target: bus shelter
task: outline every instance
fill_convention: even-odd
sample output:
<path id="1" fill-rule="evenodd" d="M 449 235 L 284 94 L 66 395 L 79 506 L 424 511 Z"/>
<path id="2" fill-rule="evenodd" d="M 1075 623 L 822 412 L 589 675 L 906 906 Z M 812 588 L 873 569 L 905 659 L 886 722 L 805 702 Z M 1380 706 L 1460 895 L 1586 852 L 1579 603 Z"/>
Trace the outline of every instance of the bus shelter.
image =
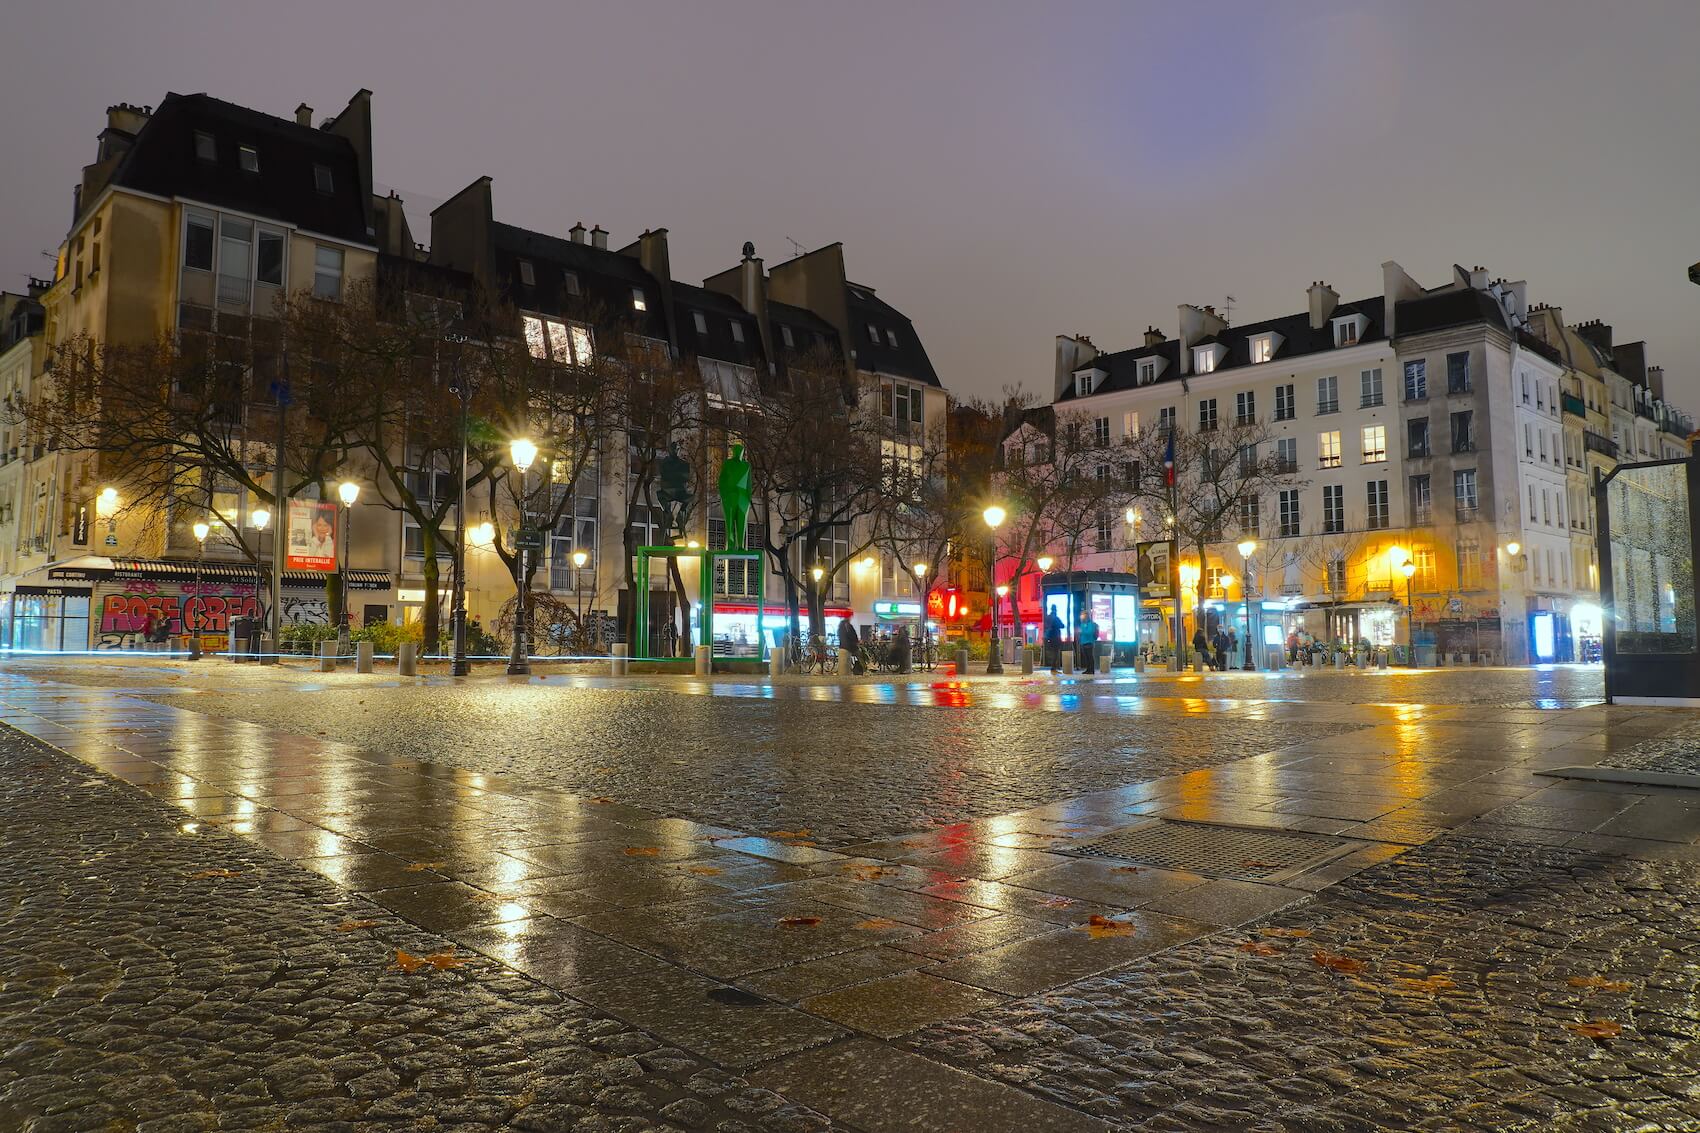
<path id="1" fill-rule="evenodd" d="M 1689 458 L 1621 465 L 1596 480 L 1597 544 L 1604 611 L 1603 656 L 1607 703 L 1700 706 L 1700 636 L 1697 632 L 1695 554 L 1700 547 L 1700 459 Z"/>

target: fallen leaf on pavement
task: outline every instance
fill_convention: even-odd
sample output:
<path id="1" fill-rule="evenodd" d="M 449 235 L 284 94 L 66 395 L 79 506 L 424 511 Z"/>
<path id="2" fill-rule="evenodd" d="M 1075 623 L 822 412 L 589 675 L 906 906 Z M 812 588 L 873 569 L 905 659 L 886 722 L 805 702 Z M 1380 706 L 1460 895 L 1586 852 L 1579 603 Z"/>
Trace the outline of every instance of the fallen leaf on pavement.
<path id="1" fill-rule="evenodd" d="M 1122 937 L 1134 935 L 1135 927 L 1131 922 L 1113 920 L 1100 914 L 1092 914 L 1087 922 L 1081 925 L 1075 926 L 1077 930 L 1086 932 L 1092 939 L 1100 939 L 1112 937 Z"/>
<path id="2" fill-rule="evenodd" d="M 842 872 L 858 880 L 873 881 L 879 878 L 897 873 L 899 871 L 887 867 L 848 864 L 842 867 Z"/>
<path id="3" fill-rule="evenodd" d="M 1317 950 L 1312 957 L 1313 963 L 1323 968 L 1342 973 L 1355 973 L 1363 971 L 1366 965 L 1363 961 L 1341 955 L 1329 953 L 1325 951 Z"/>
<path id="4" fill-rule="evenodd" d="M 1618 1037 L 1622 1031 L 1622 1025 L 1612 1020 L 1595 1020 L 1585 1023 L 1568 1025 L 1568 1029 L 1579 1036 L 1595 1040 L 1600 1040 Z"/>
<path id="5" fill-rule="evenodd" d="M 416 956 L 398 949 L 396 955 L 395 966 L 405 972 L 410 973 L 429 967 L 441 970 L 445 970 L 465 965 L 467 961 L 459 956 L 452 950 L 420 956 Z"/>
<path id="6" fill-rule="evenodd" d="M 1422 992 L 1431 992 L 1439 990 L 1456 988 L 1455 982 L 1446 976 L 1437 974 L 1422 978 L 1411 978 L 1403 977 L 1397 978 L 1395 982 L 1403 989 Z"/>
<path id="7" fill-rule="evenodd" d="M 1292 938 L 1305 938 L 1312 935 L 1312 930 L 1303 928 L 1268 927 L 1260 930 L 1260 934 L 1267 937 Z"/>
<path id="8" fill-rule="evenodd" d="M 1263 941 L 1250 940 L 1242 942 L 1238 946 L 1239 950 L 1261 956 L 1273 956 L 1281 954 L 1282 949 Z"/>
<path id="9" fill-rule="evenodd" d="M 820 916 L 789 916 L 780 918 L 778 922 L 780 927 L 807 927 L 817 925 L 821 922 Z"/>
<path id="10" fill-rule="evenodd" d="M 1630 983 L 1623 981 L 1616 981 L 1597 976 L 1571 977 L 1566 982 L 1572 987 L 1593 989 L 1615 993 L 1622 993 L 1630 990 Z"/>
<path id="11" fill-rule="evenodd" d="M 336 926 L 336 931 L 341 932 L 357 931 L 376 927 L 379 922 L 375 920 L 347 920 Z"/>
<path id="12" fill-rule="evenodd" d="M 659 855 L 659 847 L 653 846 L 634 846 L 624 848 L 623 852 L 625 856 L 634 857 L 655 857 Z"/>
<path id="13" fill-rule="evenodd" d="M 898 922 L 882 917 L 873 917 L 857 923 L 854 927 L 858 929 L 873 931 L 881 931 L 899 927 Z"/>
<path id="14" fill-rule="evenodd" d="M 724 871 L 719 867 L 703 865 L 685 867 L 687 872 L 701 876 L 716 876 L 721 875 Z"/>
<path id="15" fill-rule="evenodd" d="M 597 796 L 589 799 L 588 801 L 593 804 L 610 804 L 616 801 L 612 798 L 607 796 Z"/>
<path id="16" fill-rule="evenodd" d="M 241 875 L 241 871 L 226 869 L 206 869 L 190 875 L 192 879 L 234 878 Z"/>
<path id="17" fill-rule="evenodd" d="M 810 828 L 804 827 L 795 830 L 776 830 L 770 831 L 768 836 L 772 838 L 786 840 L 805 839 L 810 837 L 812 832 Z"/>
<path id="18" fill-rule="evenodd" d="M 446 865 L 446 861 L 433 861 L 429 862 L 414 862 L 405 867 L 406 872 L 427 872 L 440 870 Z"/>
<path id="19" fill-rule="evenodd" d="M 1111 872 L 1118 873 L 1137 874 L 1145 871 L 1146 867 L 1134 866 L 1130 865 L 1128 866 L 1122 866 L 1112 867 Z"/>

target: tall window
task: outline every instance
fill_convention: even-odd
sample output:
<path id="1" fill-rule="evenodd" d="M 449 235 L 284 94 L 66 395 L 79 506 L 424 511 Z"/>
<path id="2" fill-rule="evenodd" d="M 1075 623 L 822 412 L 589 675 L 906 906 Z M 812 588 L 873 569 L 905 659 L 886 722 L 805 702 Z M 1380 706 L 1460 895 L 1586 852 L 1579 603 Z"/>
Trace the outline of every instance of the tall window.
<path id="1" fill-rule="evenodd" d="M 1411 458 L 1427 457 L 1431 454 L 1430 441 L 1430 422 L 1426 417 L 1407 421 L 1407 456 Z"/>
<path id="2" fill-rule="evenodd" d="M 1216 367 L 1216 357 L 1214 347 L 1203 347 L 1194 350 L 1194 368 L 1196 372 L 1201 374 L 1213 372 Z"/>
<path id="3" fill-rule="evenodd" d="M 1176 409 L 1172 406 L 1160 408 L 1159 412 L 1158 425 L 1160 433 L 1165 433 L 1173 429 L 1176 417 Z"/>
<path id="4" fill-rule="evenodd" d="M 1124 415 L 1124 423 L 1123 436 L 1130 439 L 1137 438 L 1139 434 L 1140 419 L 1138 411 L 1126 411 Z"/>
<path id="5" fill-rule="evenodd" d="M 1107 447 L 1110 442 L 1110 419 L 1106 416 L 1094 418 L 1094 443 L 1096 447 Z"/>
<path id="6" fill-rule="evenodd" d="M 282 232 L 271 231 L 261 228 L 258 235 L 256 270 L 255 279 L 260 283 L 277 286 L 281 286 L 284 279 L 284 265 L 285 243 Z"/>
<path id="7" fill-rule="evenodd" d="M 1335 468 L 1340 467 L 1342 462 L 1341 441 L 1341 435 L 1338 430 L 1319 432 L 1319 465 L 1323 468 Z"/>
<path id="8" fill-rule="evenodd" d="M 1199 431 L 1204 432 L 1214 431 L 1217 427 L 1217 403 L 1215 398 L 1200 400 L 1199 407 Z"/>
<path id="9" fill-rule="evenodd" d="M 1295 419 L 1296 413 L 1295 385 L 1289 383 L 1277 386 L 1275 390 L 1275 403 L 1274 420 L 1279 421 Z"/>
<path id="10" fill-rule="evenodd" d="M 1274 347 L 1272 337 L 1268 335 L 1251 338 L 1251 347 L 1250 354 L 1252 363 L 1266 363 L 1272 359 Z"/>
<path id="11" fill-rule="evenodd" d="M 1249 425 L 1255 423 L 1256 417 L 1255 391 L 1244 391 L 1236 394 L 1236 425 Z"/>
<path id="12" fill-rule="evenodd" d="M 1458 569 L 1458 582 L 1460 589 L 1471 590 L 1480 588 L 1482 584 L 1482 554 L 1479 539 L 1471 536 L 1461 538 L 1457 541 L 1456 550 Z"/>
<path id="13" fill-rule="evenodd" d="M 1298 466 L 1297 445 L 1297 438 L 1284 437 L 1276 439 L 1276 458 L 1279 471 L 1286 473 L 1296 472 Z"/>
<path id="14" fill-rule="evenodd" d="M 1345 515 L 1343 497 L 1343 485 L 1324 485 L 1322 490 L 1323 510 L 1323 533 L 1339 533 L 1345 531 Z"/>
<path id="15" fill-rule="evenodd" d="M 1420 525 L 1432 522 L 1432 506 L 1431 479 L 1428 474 L 1409 477 L 1409 498 L 1411 513 L 1411 523 Z"/>
<path id="16" fill-rule="evenodd" d="M 1386 444 L 1386 426 L 1378 424 L 1362 427 L 1362 459 L 1364 463 L 1374 463 L 1383 462 L 1387 459 Z"/>
<path id="17" fill-rule="evenodd" d="M 1447 366 L 1448 394 L 1468 393 L 1471 389 L 1470 356 L 1467 351 L 1447 354 Z"/>
<path id="18" fill-rule="evenodd" d="M 1317 378 L 1317 412 L 1320 414 L 1337 412 L 1339 407 L 1338 400 L 1338 377 L 1333 375 Z"/>
<path id="19" fill-rule="evenodd" d="M 1259 535 L 1260 515 L 1259 498 L 1253 494 L 1240 498 L 1240 527 L 1242 535 L 1255 537 Z"/>
<path id="20" fill-rule="evenodd" d="M 1436 555 L 1433 546 L 1424 544 L 1416 546 L 1413 550 L 1413 559 L 1416 569 L 1410 581 L 1412 588 L 1417 591 L 1431 592 L 1437 589 Z"/>
<path id="21" fill-rule="evenodd" d="M 1452 441 L 1452 450 L 1455 454 L 1475 451 L 1475 441 L 1473 429 L 1473 411 L 1465 410 L 1450 414 Z"/>
<path id="22" fill-rule="evenodd" d="M 1335 552 L 1325 563 L 1324 586 L 1331 595 L 1344 596 L 1347 590 L 1347 561 L 1343 553 Z"/>
<path id="23" fill-rule="evenodd" d="M 1226 582 L 1227 572 L 1224 567 L 1214 565 L 1206 567 L 1204 580 L 1206 597 L 1220 599 L 1226 597 Z"/>
<path id="24" fill-rule="evenodd" d="M 1406 401 L 1421 401 L 1427 399 L 1426 368 L 1426 360 L 1419 359 L 1406 362 L 1404 366 L 1404 396 Z"/>
<path id="25" fill-rule="evenodd" d="M 189 214 L 186 221 L 184 252 L 184 267 L 211 271 L 213 266 L 214 236 L 213 218 L 198 214 Z"/>
<path id="26" fill-rule="evenodd" d="M 321 245 L 316 247 L 313 293 L 316 297 L 333 300 L 340 300 L 342 292 L 344 253 L 341 249 Z"/>
<path id="27" fill-rule="evenodd" d="M 1360 371 L 1360 407 L 1374 407 L 1383 405 L 1383 386 L 1382 371 L 1379 367 Z"/>
<path id="28" fill-rule="evenodd" d="M 1385 529 L 1390 526 L 1390 517 L 1388 481 L 1384 479 L 1367 482 L 1367 528 L 1373 530 Z"/>
<path id="29" fill-rule="evenodd" d="M 1284 489 L 1279 492 L 1278 507 L 1279 537 L 1297 537 L 1300 533 L 1300 505 L 1298 489 Z"/>
<path id="30" fill-rule="evenodd" d="M 1473 519 L 1478 508 L 1477 474 L 1475 469 L 1462 469 L 1454 472 L 1455 501 L 1459 518 L 1464 520 Z"/>
<path id="31" fill-rule="evenodd" d="M 245 308 L 249 305 L 250 285 L 253 269 L 253 226 L 250 222 L 224 215 L 220 222 L 219 258 L 217 296 L 220 305 Z M 340 291 L 340 266 L 337 285 Z"/>
<path id="32" fill-rule="evenodd" d="M 1111 550 L 1113 537 L 1110 513 L 1106 511 L 1099 511 L 1095 517 L 1095 552 L 1106 552 Z"/>
<path id="33" fill-rule="evenodd" d="M 1244 444 L 1238 447 L 1239 474 L 1243 477 L 1250 477 L 1255 473 L 1258 461 L 1258 446 L 1254 444 Z"/>

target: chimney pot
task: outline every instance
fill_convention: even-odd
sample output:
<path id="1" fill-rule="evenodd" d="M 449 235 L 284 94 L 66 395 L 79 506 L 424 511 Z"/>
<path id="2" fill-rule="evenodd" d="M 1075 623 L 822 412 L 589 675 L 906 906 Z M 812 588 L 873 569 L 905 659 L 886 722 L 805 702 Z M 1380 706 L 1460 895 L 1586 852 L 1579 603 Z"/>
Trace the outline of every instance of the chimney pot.
<path id="1" fill-rule="evenodd" d="M 599 249 L 606 249 L 608 233 L 599 225 L 595 225 L 590 232 L 592 246 Z"/>
<path id="2" fill-rule="evenodd" d="M 295 110 L 295 120 L 298 125 L 311 128 L 314 109 L 303 101 Z"/>
<path id="3" fill-rule="evenodd" d="M 581 244 L 585 243 L 586 229 L 581 222 L 577 222 L 569 231 L 569 237 L 571 242 L 577 244 Z"/>

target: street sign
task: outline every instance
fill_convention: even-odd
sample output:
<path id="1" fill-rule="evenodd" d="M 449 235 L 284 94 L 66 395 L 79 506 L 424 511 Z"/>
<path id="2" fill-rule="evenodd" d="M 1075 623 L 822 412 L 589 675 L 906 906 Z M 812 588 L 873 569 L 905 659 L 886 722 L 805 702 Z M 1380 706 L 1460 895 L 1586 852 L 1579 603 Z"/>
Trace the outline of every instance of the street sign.
<path id="1" fill-rule="evenodd" d="M 519 530 L 516 537 L 516 547 L 521 549 L 538 550 L 542 548 L 544 536 L 542 530 L 534 527 L 524 527 Z"/>

